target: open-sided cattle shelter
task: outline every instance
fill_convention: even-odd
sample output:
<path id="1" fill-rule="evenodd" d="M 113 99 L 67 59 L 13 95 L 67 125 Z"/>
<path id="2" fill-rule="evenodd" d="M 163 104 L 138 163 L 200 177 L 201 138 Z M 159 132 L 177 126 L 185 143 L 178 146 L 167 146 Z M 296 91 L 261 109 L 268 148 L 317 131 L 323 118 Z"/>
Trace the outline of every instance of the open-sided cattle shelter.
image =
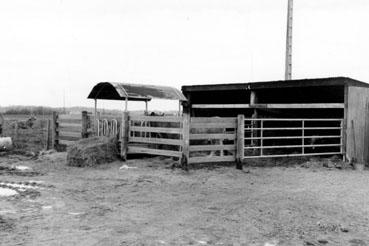
<path id="1" fill-rule="evenodd" d="M 368 103 L 369 99 L 369 84 L 346 77 L 332 77 L 330 78 L 306 79 L 300 80 L 278 81 L 243 83 L 183 86 L 182 91 L 188 100 L 185 110 L 190 113 L 191 117 L 235 117 L 241 114 L 246 118 L 261 119 L 306 119 L 307 121 L 302 121 L 303 126 L 310 119 L 316 119 L 329 121 L 334 119 L 341 120 L 341 125 L 336 126 L 342 128 L 342 133 L 332 134 L 326 134 L 326 138 L 340 135 L 339 143 L 341 148 L 341 153 L 350 160 L 355 159 L 367 163 L 369 159 L 368 143 L 369 135 Z M 334 127 L 325 127 L 327 132 Z M 311 128 L 305 125 L 306 132 Z M 308 145 L 304 139 L 302 145 Z M 314 137 L 310 134 L 310 140 Z M 272 135 L 271 139 L 276 137 Z"/>

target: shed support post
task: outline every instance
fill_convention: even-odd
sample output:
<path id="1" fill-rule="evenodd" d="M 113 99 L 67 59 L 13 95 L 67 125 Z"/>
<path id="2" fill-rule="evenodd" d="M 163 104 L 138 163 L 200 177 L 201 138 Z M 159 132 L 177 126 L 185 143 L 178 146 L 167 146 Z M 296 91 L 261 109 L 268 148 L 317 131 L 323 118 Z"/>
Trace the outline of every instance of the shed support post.
<path id="1" fill-rule="evenodd" d="M 124 111 L 122 117 L 121 131 L 121 135 L 120 144 L 121 142 L 120 148 L 120 152 L 121 158 L 125 161 L 127 160 L 128 144 L 129 125 L 129 113 L 126 111 Z"/>
<path id="2" fill-rule="evenodd" d="M 53 149 L 57 149 L 59 144 L 59 129 L 58 116 L 57 112 L 53 112 L 53 126 L 52 141 L 52 145 Z"/>
<path id="3" fill-rule="evenodd" d="M 144 115 L 148 116 L 148 101 L 145 101 L 145 110 Z"/>
<path id="4" fill-rule="evenodd" d="M 45 150 L 49 150 L 50 148 L 50 141 L 51 125 L 50 127 L 51 123 L 51 120 L 49 119 L 47 119 L 46 124 L 47 122 L 46 129 Z"/>
<path id="5" fill-rule="evenodd" d="M 184 170 L 188 171 L 189 154 L 190 136 L 190 116 L 188 113 L 184 113 L 183 116 L 183 147 L 182 149 L 183 151 L 181 159 L 181 166 Z"/>
<path id="6" fill-rule="evenodd" d="M 252 106 L 258 103 L 258 100 L 257 95 L 255 91 L 251 91 L 250 94 L 250 105 Z M 257 140 L 258 135 L 258 131 L 256 130 L 252 130 L 251 134 L 252 138 L 256 138 L 256 139 L 252 139 L 251 145 L 254 146 L 258 146 L 258 140 Z M 251 121 L 251 129 L 255 128 L 259 128 L 258 123 L 258 121 Z M 258 119 L 258 111 L 255 107 L 253 114 L 252 113 L 252 118 Z M 255 149 L 254 148 L 254 152 L 259 150 Z M 256 154 L 255 152 L 254 154 Z"/>
<path id="7" fill-rule="evenodd" d="M 94 99 L 94 125 L 93 123 L 94 129 L 94 135 L 98 136 L 100 134 L 98 133 L 99 127 L 99 123 L 98 125 L 97 121 L 99 117 L 98 118 L 97 105 L 97 99 Z"/>
<path id="8" fill-rule="evenodd" d="M 245 122 L 244 115 L 238 115 L 237 120 L 237 139 L 236 158 L 236 168 L 240 170 L 242 170 L 242 165 L 244 157 L 244 131 L 245 127 L 244 122 Z"/>

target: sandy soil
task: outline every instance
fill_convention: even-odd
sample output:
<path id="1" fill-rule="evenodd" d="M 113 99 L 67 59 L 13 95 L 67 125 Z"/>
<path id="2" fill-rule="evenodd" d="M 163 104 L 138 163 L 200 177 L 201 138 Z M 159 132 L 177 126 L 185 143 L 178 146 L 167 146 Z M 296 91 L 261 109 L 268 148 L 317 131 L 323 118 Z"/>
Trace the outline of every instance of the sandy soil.
<path id="1" fill-rule="evenodd" d="M 264 245 L 369 245 L 369 172 L 363 172 L 322 168 L 303 168 L 299 166 L 263 168 L 259 167 L 251 167 L 244 171 L 239 171 L 233 167 L 224 167 L 193 169 L 188 172 L 170 168 L 172 163 L 171 159 L 156 158 L 126 161 L 130 169 L 119 169 L 123 162 L 117 162 L 93 168 L 77 168 L 65 166 L 65 153 L 48 154 L 37 159 L 18 156 L 0 156 L 0 165 L 7 167 L 17 165 L 30 166 L 34 172 L 29 175 L 17 175 L 10 172 L 0 172 L 0 182 L 15 182 L 44 181 L 31 183 L 37 186 L 33 192 L 25 192 L 13 197 L 0 197 L 0 245 Z"/>

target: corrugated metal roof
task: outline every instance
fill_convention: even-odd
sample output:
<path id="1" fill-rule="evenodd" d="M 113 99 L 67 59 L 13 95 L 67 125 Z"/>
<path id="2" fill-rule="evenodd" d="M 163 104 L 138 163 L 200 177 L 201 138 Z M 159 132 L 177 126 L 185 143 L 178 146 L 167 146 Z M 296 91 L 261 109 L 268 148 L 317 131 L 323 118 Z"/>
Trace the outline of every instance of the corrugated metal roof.
<path id="1" fill-rule="evenodd" d="M 196 91 L 229 90 L 234 90 L 247 89 L 251 90 L 254 89 L 277 88 L 299 87 L 320 86 L 345 85 L 355 86 L 362 87 L 369 87 L 369 84 L 361 81 L 356 80 L 346 77 L 329 77 L 327 78 L 304 79 L 292 80 L 266 81 L 262 82 L 235 83 L 215 84 L 192 85 L 186 86 L 182 86 L 182 91 L 185 92 Z"/>
<path id="2" fill-rule="evenodd" d="M 88 97 L 90 99 L 95 99 L 118 100 L 124 100 L 128 97 L 128 100 L 137 101 L 148 101 L 153 98 L 174 100 L 187 101 L 187 100 L 181 91 L 172 87 L 164 86 L 149 85 L 137 84 L 119 83 L 113 82 L 100 82 L 94 86 Z"/>

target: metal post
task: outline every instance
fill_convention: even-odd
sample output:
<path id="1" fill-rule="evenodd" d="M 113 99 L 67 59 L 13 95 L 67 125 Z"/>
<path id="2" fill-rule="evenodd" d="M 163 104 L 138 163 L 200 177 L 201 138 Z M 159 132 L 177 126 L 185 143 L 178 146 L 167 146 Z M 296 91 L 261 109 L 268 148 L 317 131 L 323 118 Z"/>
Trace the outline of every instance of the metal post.
<path id="1" fill-rule="evenodd" d="M 341 154 L 345 154 L 343 152 L 343 130 L 344 132 L 343 125 L 343 120 L 341 120 L 340 123 L 340 128 L 341 126 L 340 133 L 340 150 Z"/>
<path id="2" fill-rule="evenodd" d="M 145 101 L 145 110 L 144 115 L 146 115 L 147 117 L 148 113 L 148 101 Z"/>
<path id="3" fill-rule="evenodd" d="M 264 145 L 263 140 L 263 134 L 264 136 L 263 132 L 263 128 L 264 122 L 265 121 L 261 120 L 260 125 L 261 130 L 260 131 L 260 156 L 263 156 L 263 143 Z"/>
<path id="4" fill-rule="evenodd" d="M 177 106 L 179 106 L 178 111 L 178 116 L 181 116 L 181 102 L 179 99 L 178 103 L 179 101 L 179 105 Z"/>
<path id="5" fill-rule="evenodd" d="M 302 120 L 302 154 L 305 154 L 304 146 L 305 144 L 305 122 L 306 121 Z"/>
<path id="6" fill-rule="evenodd" d="M 96 123 L 97 115 L 97 99 L 94 99 L 94 119 Z"/>

